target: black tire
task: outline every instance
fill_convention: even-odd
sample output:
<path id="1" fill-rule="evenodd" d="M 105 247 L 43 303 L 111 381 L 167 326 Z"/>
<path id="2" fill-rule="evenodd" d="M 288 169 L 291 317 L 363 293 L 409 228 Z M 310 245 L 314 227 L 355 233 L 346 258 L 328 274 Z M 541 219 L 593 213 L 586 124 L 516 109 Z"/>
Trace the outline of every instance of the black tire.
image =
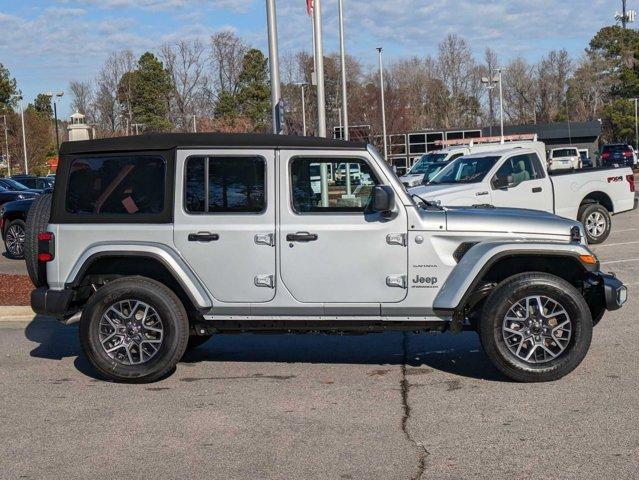
<path id="1" fill-rule="evenodd" d="M 157 281 L 144 277 L 126 277 L 110 282 L 96 292 L 90 299 L 83 310 L 79 330 L 81 345 L 86 356 L 101 376 L 108 380 L 126 383 L 147 383 L 161 379 L 173 370 L 185 352 L 189 338 L 189 325 L 187 313 L 182 303 L 172 290 Z M 142 363 L 128 365 L 110 356 L 100 342 L 101 320 L 104 313 L 113 305 L 126 300 L 141 301 L 148 305 L 157 312 L 164 332 L 162 342 L 154 355 Z M 130 317 L 122 325 L 134 318 Z"/>
<path id="2" fill-rule="evenodd" d="M 593 323 L 588 305 L 580 293 L 570 284 L 564 280 L 555 276 L 543 273 L 524 273 L 512 277 L 504 281 L 494 290 L 485 303 L 480 324 L 480 337 L 483 348 L 489 358 L 498 370 L 511 379 L 520 382 L 545 382 L 557 380 L 572 372 L 584 359 L 589 349 L 592 337 Z M 551 360 L 538 363 L 526 362 L 510 350 L 502 332 L 502 328 L 506 315 L 517 302 L 528 297 L 540 295 L 546 296 L 558 302 L 569 315 L 572 331 L 564 351 Z M 523 338 L 515 336 L 515 342 Z M 546 354 L 539 350 L 545 358 Z"/>
<path id="3" fill-rule="evenodd" d="M 45 269 L 40 268 L 38 257 L 38 234 L 44 232 L 49 224 L 51 210 L 52 194 L 45 194 L 37 197 L 34 201 L 29 210 L 26 221 L 26 227 L 24 253 L 28 274 L 32 282 L 36 288 L 40 287 L 47 286 Z"/>
<path id="4" fill-rule="evenodd" d="M 212 335 L 206 335 L 202 336 L 198 335 L 191 335 L 189 338 L 186 350 L 187 352 L 197 348 L 201 346 L 207 342 L 211 339 Z"/>
<path id="5" fill-rule="evenodd" d="M 578 219 L 584 226 L 586 233 L 587 240 L 589 244 L 602 244 L 610 235 L 612 222 L 610 214 L 606 208 L 600 204 L 596 203 L 581 205 L 578 215 Z M 599 214 L 601 219 L 605 224 L 604 228 L 601 234 L 597 235 L 590 231 L 588 223 L 589 217 Z"/>
<path id="6" fill-rule="evenodd" d="M 10 221 L 5 228 L 5 249 L 8 257 L 12 259 L 24 259 L 24 240 L 26 232 L 26 225 L 24 221 L 17 218 L 16 220 Z M 21 235 L 22 240 L 19 239 Z"/>

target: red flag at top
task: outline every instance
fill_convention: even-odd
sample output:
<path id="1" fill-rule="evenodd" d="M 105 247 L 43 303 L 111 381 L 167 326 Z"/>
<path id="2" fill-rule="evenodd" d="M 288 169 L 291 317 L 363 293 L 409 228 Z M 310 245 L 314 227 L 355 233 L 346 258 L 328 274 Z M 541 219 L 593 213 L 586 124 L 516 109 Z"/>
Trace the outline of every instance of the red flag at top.
<path id="1" fill-rule="evenodd" d="M 309 16 L 311 16 L 313 12 L 314 2 L 314 0 L 306 0 L 307 6 L 307 11 Z"/>

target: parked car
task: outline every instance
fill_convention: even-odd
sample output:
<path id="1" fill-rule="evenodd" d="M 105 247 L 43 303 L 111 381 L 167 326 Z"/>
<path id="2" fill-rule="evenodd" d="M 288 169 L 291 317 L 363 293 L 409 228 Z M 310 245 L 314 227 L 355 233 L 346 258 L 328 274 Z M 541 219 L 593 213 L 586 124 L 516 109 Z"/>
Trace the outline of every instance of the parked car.
<path id="1" fill-rule="evenodd" d="M 0 178 L 0 187 L 6 188 L 8 190 L 19 192 L 27 192 L 36 194 L 40 194 L 44 191 L 42 190 L 31 189 L 11 178 Z"/>
<path id="2" fill-rule="evenodd" d="M 432 163 L 448 163 L 464 155 L 490 151 L 505 150 L 518 147 L 530 146 L 532 142 L 536 142 L 536 137 L 532 136 L 535 140 L 519 140 L 522 136 L 518 135 L 511 137 L 506 137 L 506 141 L 503 142 L 495 137 L 473 139 L 467 144 L 457 145 L 428 153 L 422 156 L 405 175 L 400 177 L 400 181 L 408 188 L 410 188 L 422 185 L 425 179 L 425 173 L 432 173 L 432 169 L 428 165 Z"/>
<path id="3" fill-rule="evenodd" d="M 24 258 L 24 245 L 27 214 L 33 202 L 33 199 L 21 200 L 5 203 L 0 209 L 0 230 L 5 246 L 5 250 L 8 256 L 14 259 L 19 259 Z"/>
<path id="4" fill-rule="evenodd" d="M 548 156 L 548 171 L 569 170 L 574 170 L 581 169 L 583 166 L 581 156 L 578 149 L 575 147 L 568 147 L 564 148 L 556 148 L 551 150 Z"/>
<path id="5" fill-rule="evenodd" d="M 592 158 L 590 157 L 589 150 L 587 149 L 579 149 L 579 152 L 581 159 L 582 168 L 593 168 L 594 166 L 594 162 Z"/>
<path id="6" fill-rule="evenodd" d="M 548 175 L 538 151 L 531 149 L 511 149 L 513 150 L 465 156 L 451 163 L 426 185 L 408 191 L 430 201 L 436 201 L 445 206 L 470 206 L 478 204 L 488 204 L 499 207 L 529 208 L 554 213 L 562 217 L 578 220 L 585 225 L 588 243 L 595 244 L 604 242 L 611 232 L 611 215 L 616 214 L 636 208 L 634 175 L 631 169 L 610 169 L 584 170 Z"/>
<path id="7" fill-rule="evenodd" d="M 44 177 L 39 177 L 24 175 L 15 175 L 10 178 L 13 179 L 31 189 L 43 190 L 49 190 L 53 188 L 54 184 L 54 180 L 50 178 Z"/>
<path id="8" fill-rule="evenodd" d="M 611 167 L 632 167 L 636 164 L 634 150 L 630 145 L 624 144 L 605 144 L 602 149 L 600 159 L 602 166 Z"/>
<path id="9" fill-rule="evenodd" d="M 35 200 L 29 214 L 25 256 L 29 274 L 38 288 L 30 296 L 33 310 L 69 323 L 79 320 L 80 343 L 89 361 L 104 378 L 126 382 L 156 381 L 175 368 L 188 346 L 195 347 L 213 334 L 248 332 L 314 332 L 357 333 L 390 330 L 478 331 L 486 354 L 506 376 L 524 382 L 556 380 L 576 368 L 588 352 L 593 328 L 607 310 L 622 308 L 628 289 L 615 277 L 601 272 L 598 260 L 586 244 L 584 228 L 578 222 L 531 210 L 474 208 L 445 209 L 411 197 L 379 153 L 369 145 L 316 138 L 263 135 L 170 134 L 64 143 L 61 147 L 57 189 Z M 312 170 L 342 163 L 357 164 L 366 175 L 353 194 L 322 179 L 319 197 L 312 191 Z"/>
<path id="10" fill-rule="evenodd" d="M 10 190 L 4 187 L 0 186 L 0 206 L 8 202 L 11 202 L 17 200 L 22 200 L 32 198 L 38 195 L 32 192 L 22 191 L 16 191 Z"/>

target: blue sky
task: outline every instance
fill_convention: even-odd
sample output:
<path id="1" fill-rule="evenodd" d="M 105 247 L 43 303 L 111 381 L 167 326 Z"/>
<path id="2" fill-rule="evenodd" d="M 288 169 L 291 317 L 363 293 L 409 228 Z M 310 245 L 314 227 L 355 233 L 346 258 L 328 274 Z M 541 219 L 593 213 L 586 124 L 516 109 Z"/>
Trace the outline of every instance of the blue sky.
<path id="1" fill-rule="evenodd" d="M 231 28 L 253 46 L 266 50 L 265 0 L 0 0 L 0 60 L 15 76 L 26 99 L 30 101 L 40 92 L 50 90 L 67 90 L 69 80 L 92 80 L 109 52 L 128 48 L 139 54 L 147 50 L 155 51 L 161 44 L 184 38 L 208 38 L 212 32 Z M 451 31 L 468 39 L 478 57 L 488 45 L 497 51 L 502 60 L 519 55 L 534 61 L 551 49 L 565 48 L 575 57 L 580 55 L 594 33 L 603 26 L 612 23 L 615 11 L 621 8 L 621 0 L 496 0 L 490 1 L 456 0 L 345 0 L 346 23 L 348 52 L 371 66 L 375 60 L 375 46 L 385 46 L 386 61 L 416 55 L 435 54 L 439 42 Z M 311 28 L 303 0 L 277 0 L 281 53 L 311 48 Z M 337 50 L 337 0 L 323 0 L 325 51 Z M 70 114 L 66 96 L 60 108 L 61 117 Z M 639 9 L 639 0 L 629 0 L 629 7 Z"/>

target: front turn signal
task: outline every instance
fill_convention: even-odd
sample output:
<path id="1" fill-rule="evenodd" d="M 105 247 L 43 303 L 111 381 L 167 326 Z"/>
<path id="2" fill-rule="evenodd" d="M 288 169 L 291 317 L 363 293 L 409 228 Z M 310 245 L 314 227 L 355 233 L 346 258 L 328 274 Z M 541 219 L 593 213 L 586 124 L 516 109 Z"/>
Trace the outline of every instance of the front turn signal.
<path id="1" fill-rule="evenodd" d="M 580 259 L 584 264 L 591 265 L 596 265 L 598 262 L 597 258 L 593 255 L 582 255 L 581 254 Z"/>

